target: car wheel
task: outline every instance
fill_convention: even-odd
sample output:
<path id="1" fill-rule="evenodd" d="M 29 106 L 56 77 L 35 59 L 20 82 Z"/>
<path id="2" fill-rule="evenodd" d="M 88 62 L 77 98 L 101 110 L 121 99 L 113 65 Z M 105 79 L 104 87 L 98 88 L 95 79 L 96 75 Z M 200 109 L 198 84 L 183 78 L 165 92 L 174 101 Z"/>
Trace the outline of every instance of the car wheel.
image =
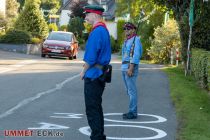
<path id="1" fill-rule="evenodd" d="M 72 60 L 74 58 L 71 56 L 67 58 L 70 60 Z"/>

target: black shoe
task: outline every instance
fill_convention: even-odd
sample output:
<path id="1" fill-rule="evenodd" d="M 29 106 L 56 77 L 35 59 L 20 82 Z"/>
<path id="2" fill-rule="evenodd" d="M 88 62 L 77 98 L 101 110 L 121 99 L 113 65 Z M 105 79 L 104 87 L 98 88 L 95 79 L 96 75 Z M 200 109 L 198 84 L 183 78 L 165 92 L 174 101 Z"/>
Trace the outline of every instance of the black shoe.
<path id="1" fill-rule="evenodd" d="M 129 113 L 128 111 L 128 113 L 124 113 L 122 116 L 123 118 L 127 116 Z"/>
<path id="2" fill-rule="evenodd" d="M 123 114 L 123 119 L 137 119 L 137 115 L 135 115 L 135 114 L 130 112 L 130 113 Z"/>

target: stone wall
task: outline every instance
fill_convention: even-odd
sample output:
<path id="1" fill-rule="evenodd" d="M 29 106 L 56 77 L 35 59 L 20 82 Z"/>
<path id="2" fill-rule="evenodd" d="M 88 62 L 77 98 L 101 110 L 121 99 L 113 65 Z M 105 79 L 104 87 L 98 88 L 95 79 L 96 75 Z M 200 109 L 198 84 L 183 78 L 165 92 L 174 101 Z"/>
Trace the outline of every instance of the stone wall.
<path id="1" fill-rule="evenodd" d="M 41 55 L 41 44 L 1 44 L 0 42 L 0 50 L 9 51 L 21 53 L 27 54 L 40 55 Z"/>

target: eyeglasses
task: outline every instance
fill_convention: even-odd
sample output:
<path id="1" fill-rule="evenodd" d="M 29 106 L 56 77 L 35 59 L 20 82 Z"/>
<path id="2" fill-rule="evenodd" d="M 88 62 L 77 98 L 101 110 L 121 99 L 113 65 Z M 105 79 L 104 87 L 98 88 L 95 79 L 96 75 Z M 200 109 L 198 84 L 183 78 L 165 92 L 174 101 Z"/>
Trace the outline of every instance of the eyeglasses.
<path id="1" fill-rule="evenodd" d="M 123 30 L 131 30 L 131 28 L 123 28 Z"/>

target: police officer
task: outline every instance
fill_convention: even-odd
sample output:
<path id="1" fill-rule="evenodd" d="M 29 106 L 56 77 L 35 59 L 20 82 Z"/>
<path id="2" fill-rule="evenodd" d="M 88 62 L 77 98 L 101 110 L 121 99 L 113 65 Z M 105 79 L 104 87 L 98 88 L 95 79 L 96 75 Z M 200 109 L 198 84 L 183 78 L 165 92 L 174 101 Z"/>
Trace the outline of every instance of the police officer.
<path id="1" fill-rule="evenodd" d="M 85 7 L 84 6 L 84 10 L 86 15 L 85 17 L 85 21 L 90 24 L 93 25 L 93 28 L 89 35 L 86 45 L 85 53 L 84 56 L 83 60 L 85 63 L 83 67 L 83 69 L 80 75 L 81 79 L 84 79 L 84 91 L 86 111 L 86 115 L 87 117 L 88 123 L 92 131 L 91 134 L 90 139 L 93 140 L 106 140 L 106 136 L 104 134 L 104 119 L 102 105 L 102 96 L 105 86 L 105 82 L 101 80 L 100 81 L 100 76 L 103 74 L 102 67 L 110 63 L 111 57 L 111 49 L 110 36 L 105 24 L 102 21 L 102 15 L 104 11 L 105 10 L 101 7 L 94 5 L 89 5 Z"/>
<path id="2" fill-rule="evenodd" d="M 138 75 L 138 71 L 140 59 L 142 54 L 142 45 L 139 37 L 135 34 L 136 28 L 137 27 L 133 24 L 129 22 L 127 22 L 126 24 L 125 22 L 124 29 L 126 38 L 123 44 L 122 49 L 122 63 L 121 67 L 122 73 L 122 77 L 125 85 L 126 91 L 129 97 L 129 109 L 128 113 L 124 113 L 122 117 L 124 118 L 122 119 L 135 119 L 138 117 L 137 102 L 138 97 L 137 96 L 136 80 Z"/>

